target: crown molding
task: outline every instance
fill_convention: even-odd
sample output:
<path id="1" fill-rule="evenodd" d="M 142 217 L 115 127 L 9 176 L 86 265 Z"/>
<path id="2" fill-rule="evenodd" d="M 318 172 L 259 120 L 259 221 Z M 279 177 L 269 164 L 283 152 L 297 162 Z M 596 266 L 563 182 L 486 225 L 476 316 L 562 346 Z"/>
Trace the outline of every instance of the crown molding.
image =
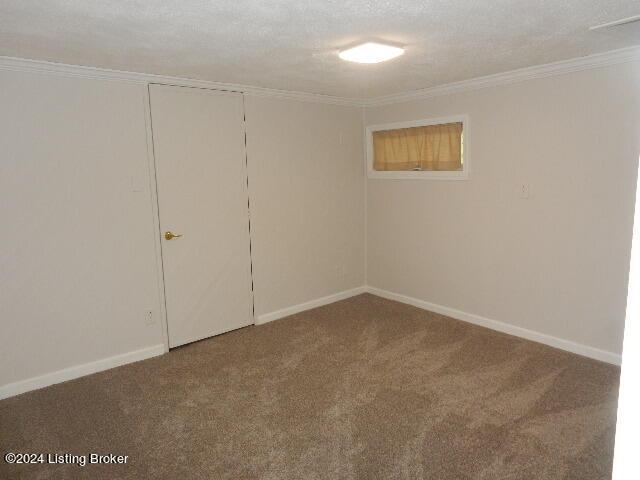
<path id="1" fill-rule="evenodd" d="M 142 84 L 155 83 L 240 92 L 247 95 L 288 99 L 308 102 L 347 106 L 370 107 L 387 105 L 465 92 L 587 70 L 640 60 L 640 45 L 602 53 L 480 77 L 423 89 L 365 99 L 343 97 L 267 88 L 239 84 L 225 83 L 161 75 L 116 70 L 10 57 L 0 55 L 0 71 L 4 70 L 55 75 Z"/>
<path id="2" fill-rule="evenodd" d="M 597 54 L 535 66 L 505 72 L 413 91 L 366 99 L 362 102 L 364 107 L 370 107 L 387 105 L 477 90 L 481 89 L 576 72 L 640 60 L 640 45 Z"/>
<path id="3" fill-rule="evenodd" d="M 147 84 L 152 83 L 221 90 L 238 92 L 254 96 L 281 98 L 308 102 L 347 106 L 363 106 L 363 100 L 359 99 L 302 92 L 275 89 L 237 84 L 217 82 L 162 75 L 116 70 L 35 60 L 4 56 L 0 56 L 0 70 L 56 75 L 61 76 L 123 82 L 138 84 Z"/>

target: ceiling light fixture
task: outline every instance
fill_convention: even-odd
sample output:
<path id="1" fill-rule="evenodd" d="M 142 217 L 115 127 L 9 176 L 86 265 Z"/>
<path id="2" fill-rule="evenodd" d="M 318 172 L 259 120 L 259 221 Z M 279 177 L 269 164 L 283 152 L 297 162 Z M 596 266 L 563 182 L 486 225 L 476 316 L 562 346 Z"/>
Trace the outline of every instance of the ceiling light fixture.
<path id="1" fill-rule="evenodd" d="M 372 64 L 390 60 L 404 54 L 404 49 L 399 47 L 373 42 L 367 42 L 339 52 L 339 57 L 344 60 L 359 63 Z"/>

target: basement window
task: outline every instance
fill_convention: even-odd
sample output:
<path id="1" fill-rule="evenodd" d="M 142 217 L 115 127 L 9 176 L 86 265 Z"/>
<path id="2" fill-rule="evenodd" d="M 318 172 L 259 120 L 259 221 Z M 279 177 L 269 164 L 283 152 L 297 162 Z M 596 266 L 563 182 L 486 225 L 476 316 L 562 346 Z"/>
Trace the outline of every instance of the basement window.
<path id="1" fill-rule="evenodd" d="M 469 169 L 468 140 L 468 117 L 464 115 L 451 117 L 430 119 L 407 122 L 370 126 L 366 128 L 368 174 L 369 178 L 392 179 L 422 179 L 463 180 L 468 178 Z"/>

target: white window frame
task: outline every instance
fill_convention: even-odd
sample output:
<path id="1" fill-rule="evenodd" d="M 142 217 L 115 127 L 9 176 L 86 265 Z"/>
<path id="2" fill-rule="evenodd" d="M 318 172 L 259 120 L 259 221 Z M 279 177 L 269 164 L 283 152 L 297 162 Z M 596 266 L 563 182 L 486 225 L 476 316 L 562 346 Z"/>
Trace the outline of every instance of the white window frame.
<path id="1" fill-rule="evenodd" d="M 411 179 L 440 180 L 468 180 L 470 170 L 469 131 L 469 116 L 464 114 L 445 117 L 433 118 L 410 121 L 366 126 L 365 131 L 366 143 L 367 147 L 366 154 L 367 170 L 368 178 L 375 179 Z M 461 122 L 463 125 L 462 147 L 463 149 L 463 169 L 460 171 L 378 171 L 374 169 L 373 133 L 379 131 L 435 125 Z"/>

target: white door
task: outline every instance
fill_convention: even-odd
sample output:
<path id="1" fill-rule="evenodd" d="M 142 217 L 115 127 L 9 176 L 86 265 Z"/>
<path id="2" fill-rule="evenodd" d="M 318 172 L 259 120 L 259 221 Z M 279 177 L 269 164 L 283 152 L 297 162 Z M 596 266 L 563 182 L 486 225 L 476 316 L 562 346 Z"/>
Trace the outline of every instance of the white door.
<path id="1" fill-rule="evenodd" d="M 242 94 L 185 87 L 150 85 L 150 96 L 153 139 L 156 168 L 169 343 L 173 347 L 225 332 L 254 323 L 251 285 L 248 206 L 243 110 Z"/>

